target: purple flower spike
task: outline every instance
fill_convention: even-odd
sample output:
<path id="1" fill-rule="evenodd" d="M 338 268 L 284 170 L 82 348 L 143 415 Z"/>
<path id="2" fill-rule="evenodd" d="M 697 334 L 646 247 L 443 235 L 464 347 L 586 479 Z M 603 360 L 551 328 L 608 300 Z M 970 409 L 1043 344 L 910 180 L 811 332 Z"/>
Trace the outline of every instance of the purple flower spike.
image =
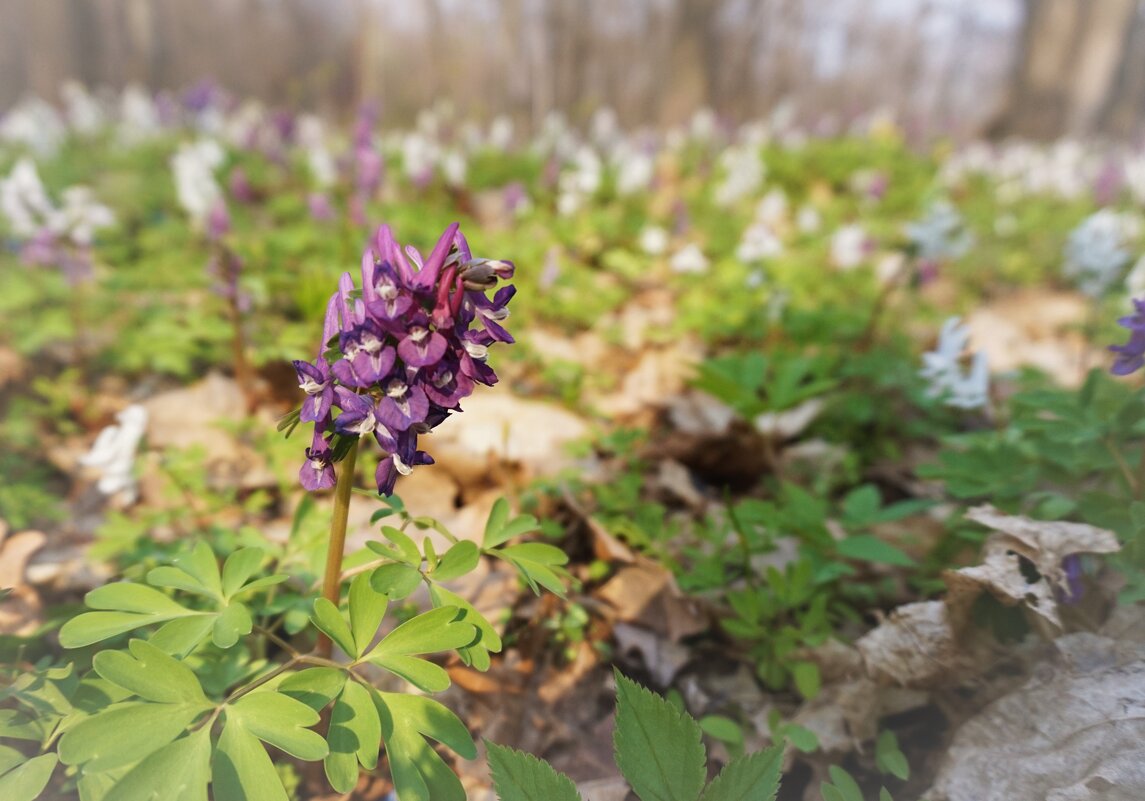
<path id="1" fill-rule="evenodd" d="M 328 417 L 334 397 L 334 391 L 328 365 L 324 358 L 319 358 L 314 366 L 298 359 L 293 362 L 299 382 L 299 386 L 308 396 L 301 406 L 300 418 L 301 422 L 318 422 Z"/>
<path id="2" fill-rule="evenodd" d="M 361 289 L 360 296 L 349 273 L 343 274 L 328 304 L 317 361 L 294 363 L 300 386 L 306 395 L 299 419 L 315 423 L 315 438 L 299 477 L 308 489 L 326 488 L 334 484 L 333 452 L 344 453 L 344 439 L 336 448 L 334 438 L 373 436 L 383 454 L 375 476 L 379 493 L 392 494 L 397 478 L 433 460 L 417 447 L 417 436 L 431 431 L 457 411 L 478 383 L 492 386 L 498 378 L 486 361 L 490 345 L 514 340 L 503 326 L 515 289 L 503 286 L 491 299 L 485 294 L 514 273 L 511 261 L 474 258 L 456 223 L 449 226 L 425 260 L 416 250 L 399 246 L 387 225 L 379 227 L 361 261 Z M 332 424 L 335 433 L 324 439 Z"/>
<path id="3" fill-rule="evenodd" d="M 1135 314 L 1119 318 L 1118 324 L 1130 330 L 1130 339 L 1125 345 L 1112 345 L 1107 349 L 1119 355 L 1110 371 L 1115 375 L 1124 376 L 1132 373 L 1145 365 L 1145 299 L 1134 299 Z"/>

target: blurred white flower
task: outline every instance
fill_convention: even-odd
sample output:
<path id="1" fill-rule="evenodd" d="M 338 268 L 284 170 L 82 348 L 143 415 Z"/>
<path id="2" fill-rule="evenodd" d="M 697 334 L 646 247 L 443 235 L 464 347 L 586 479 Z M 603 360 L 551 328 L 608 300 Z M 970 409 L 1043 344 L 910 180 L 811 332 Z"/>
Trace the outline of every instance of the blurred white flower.
<path id="1" fill-rule="evenodd" d="M 669 234 L 663 227 L 649 225 L 645 227 L 641 232 L 639 238 L 639 244 L 642 251 L 648 255 L 653 256 L 661 256 L 666 252 L 669 244 Z"/>
<path id="2" fill-rule="evenodd" d="M 454 188 L 462 188 L 465 184 L 468 167 L 467 160 L 461 151 L 452 149 L 444 153 L 440 160 L 441 171 L 447 185 Z"/>
<path id="3" fill-rule="evenodd" d="M 853 269 L 866 261 L 872 250 L 872 242 L 863 228 L 857 224 L 850 224 L 838 228 L 832 237 L 830 248 L 830 259 L 833 265 L 840 269 L 847 270 Z"/>
<path id="4" fill-rule="evenodd" d="M 973 236 L 965 227 L 962 217 L 952 204 L 946 200 L 937 200 L 931 204 L 922 218 L 904 226 L 905 233 L 913 245 L 919 258 L 932 262 L 956 259 L 968 252 L 973 243 Z"/>
<path id="5" fill-rule="evenodd" d="M 772 188 L 760 201 L 755 210 L 755 219 L 774 229 L 784 224 L 787 219 L 789 206 L 787 196 L 781 188 Z"/>
<path id="6" fill-rule="evenodd" d="M 1139 258 L 1130 271 L 1125 282 L 1126 290 L 1130 297 L 1139 299 L 1145 296 L 1145 254 Z"/>
<path id="7" fill-rule="evenodd" d="M 222 197 L 222 190 L 215 178 L 214 171 L 223 163 L 224 153 L 220 145 L 212 139 L 202 139 L 194 143 L 181 144 L 171 161 L 178 200 L 196 227 L 204 228 L 210 211 Z"/>
<path id="8" fill-rule="evenodd" d="M 968 371 L 963 369 L 963 358 L 969 342 L 969 328 L 960 325 L 960 317 L 951 317 L 943 324 L 936 349 L 923 355 L 923 367 L 918 374 L 928 382 L 927 393 L 929 397 L 942 398 L 947 405 L 963 409 L 984 408 L 988 404 L 989 376 L 986 354 L 980 351 L 969 356 L 970 364 Z"/>
<path id="9" fill-rule="evenodd" d="M 691 243 L 675 253 L 668 264 L 674 272 L 685 274 L 698 274 L 707 272 L 709 265 L 709 261 L 697 244 Z"/>
<path id="10" fill-rule="evenodd" d="M 800 208 L 797 217 L 796 224 L 799 231 L 804 234 L 811 234 L 817 232 L 820 228 L 822 224 L 821 216 L 815 207 L 809 205 L 805 205 Z"/>
<path id="11" fill-rule="evenodd" d="M 50 156 L 56 152 L 66 136 L 66 127 L 59 113 L 48 103 L 37 97 L 29 97 L 0 117 L 0 140 L 25 147 L 40 156 Z"/>
<path id="12" fill-rule="evenodd" d="M 781 254 L 784 249 L 782 242 L 769 225 L 763 221 L 758 221 L 753 223 L 745 230 L 736 250 L 737 259 L 745 263 L 755 263 L 769 259 Z"/>
<path id="13" fill-rule="evenodd" d="M 0 212 L 5 218 L 12 233 L 21 238 L 30 238 L 41 230 L 56 211 L 49 199 L 39 176 L 34 162 L 28 158 L 23 158 L 16 163 L 8 177 L 0 180 Z"/>
<path id="14" fill-rule="evenodd" d="M 109 227 L 115 223 L 115 217 L 111 209 L 97 201 L 91 189 L 84 186 L 71 186 L 62 192 L 63 206 L 56 216 L 56 227 L 58 233 L 66 234 L 75 245 L 86 246 L 91 244 L 96 230 Z"/>
<path id="15" fill-rule="evenodd" d="M 500 115 L 494 119 L 490 125 L 488 136 L 488 143 L 490 147 L 503 152 L 508 150 L 512 144 L 514 133 L 514 126 L 511 118 L 505 115 Z"/>
<path id="16" fill-rule="evenodd" d="M 1133 218 L 1107 208 L 1098 211 L 1088 217 L 1070 233 L 1065 249 L 1064 274 L 1075 281 L 1081 291 L 1093 297 L 1101 296 L 1117 282 L 1132 256 L 1128 248 L 1129 240 L 1136 237 L 1139 226 Z"/>
<path id="17" fill-rule="evenodd" d="M 651 155 L 644 150 L 626 145 L 621 145 L 615 149 L 613 162 L 617 170 L 616 185 L 617 193 L 623 196 L 627 196 L 646 191 L 651 185 L 655 170 L 655 163 Z"/>
<path id="18" fill-rule="evenodd" d="M 98 469 L 100 477 L 96 486 L 102 494 L 110 496 L 124 493 L 126 503 L 133 503 L 137 496 L 137 484 L 134 474 L 134 463 L 136 452 L 145 432 L 148 416 L 146 409 L 139 405 L 130 405 L 117 415 L 118 424 L 109 426 L 101 431 L 89 452 L 80 458 L 80 465 Z"/>
<path id="19" fill-rule="evenodd" d="M 158 111 L 151 96 L 147 91 L 136 85 L 128 85 L 120 95 L 119 122 L 118 135 L 121 141 L 128 143 L 136 143 L 152 137 L 161 130 L 161 123 Z"/>
<path id="20" fill-rule="evenodd" d="M 714 190 L 714 198 L 717 205 L 726 207 L 758 191 L 762 185 L 765 174 L 765 169 L 758 148 L 740 145 L 727 148 L 720 156 L 719 163 L 723 171 L 723 178 Z"/>
<path id="21" fill-rule="evenodd" d="M 105 127 L 107 120 L 102 104 L 81 84 L 75 81 L 68 81 L 61 87 L 61 93 L 66 109 L 66 117 L 72 130 L 82 135 L 89 136 L 99 132 Z"/>

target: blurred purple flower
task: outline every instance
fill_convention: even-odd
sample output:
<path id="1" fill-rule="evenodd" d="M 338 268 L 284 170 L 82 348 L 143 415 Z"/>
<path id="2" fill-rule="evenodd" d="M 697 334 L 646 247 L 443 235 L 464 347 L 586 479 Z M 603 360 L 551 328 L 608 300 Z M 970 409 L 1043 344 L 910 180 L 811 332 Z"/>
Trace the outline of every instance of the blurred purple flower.
<path id="1" fill-rule="evenodd" d="M 228 182 L 231 195 L 241 204 L 251 204 L 255 199 L 255 192 L 243 168 L 237 166 L 230 173 Z"/>
<path id="2" fill-rule="evenodd" d="M 1112 374 L 1122 376 L 1132 373 L 1145 365 L 1145 299 L 1133 299 L 1135 313 L 1118 319 L 1118 324 L 1130 330 L 1130 340 L 1124 345 L 1112 345 L 1107 348 L 1118 355 L 1111 370 Z"/>
<path id="3" fill-rule="evenodd" d="M 334 220 L 336 215 L 328 196 L 322 192 L 311 192 L 307 198 L 307 203 L 310 215 L 313 220 L 317 222 L 329 222 Z"/>

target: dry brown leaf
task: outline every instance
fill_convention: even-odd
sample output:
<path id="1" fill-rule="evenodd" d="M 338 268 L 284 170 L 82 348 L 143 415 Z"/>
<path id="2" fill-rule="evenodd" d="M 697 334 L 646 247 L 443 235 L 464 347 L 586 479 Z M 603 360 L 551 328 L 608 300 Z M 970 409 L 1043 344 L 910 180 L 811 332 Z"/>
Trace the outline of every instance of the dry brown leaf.
<path id="1" fill-rule="evenodd" d="M 1046 664 L 1024 687 L 995 701 L 960 728 L 926 798 L 936 801 L 1135 801 L 1145 797 L 1145 652 L 1138 643 L 1130 647 L 1099 635 L 1084 633 L 1063 636 L 1054 643 L 1062 656 L 1052 665 Z"/>
<path id="2" fill-rule="evenodd" d="M 597 591 L 597 596 L 615 608 L 615 619 L 644 626 L 671 642 L 677 642 L 684 637 L 707 630 L 710 626 L 710 621 L 696 602 L 683 596 L 670 572 L 656 564 L 643 562 L 623 568 Z"/>
<path id="3" fill-rule="evenodd" d="M 959 637 L 959 630 L 946 603 L 938 600 L 904 605 L 891 612 L 887 619 L 856 642 L 869 677 L 882 684 L 897 684 L 905 687 L 924 688 L 940 686 L 965 673 L 975 660 Z"/>
<path id="4" fill-rule="evenodd" d="M 690 649 L 644 628 L 621 622 L 615 625 L 612 632 L 616 643 L 618 655 L 623 656 L 634 654 L 638 655 L 644 666 L 660 686 L 669 686 L 677 674 L 689 661 L 692 653 Z"/>

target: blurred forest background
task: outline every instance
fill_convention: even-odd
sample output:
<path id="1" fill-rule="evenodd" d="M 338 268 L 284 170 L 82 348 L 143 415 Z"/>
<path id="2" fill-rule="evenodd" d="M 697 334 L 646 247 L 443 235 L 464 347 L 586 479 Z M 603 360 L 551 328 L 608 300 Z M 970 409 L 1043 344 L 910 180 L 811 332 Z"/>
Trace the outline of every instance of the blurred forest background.
<path id="1" fill-rule="evenodd" d="M 993 135 L 1138 137 L 1145 121 L 1145 0 L 488 0 L 0 0 L 0 109 L 33 92 L 52 99 L 67 78 L 118 88 L 132 82 L 161 90 L 217 77 L 235 94 L 332 113 L 348 113 L 363 100 L 377 100 L 390 120 L 404 121 L 439 98 L 449 98 L 460 111 L 479 116 L 505 112 L 536 125 L 553 108 L 580 120 L 600 106 L 612 106 L 626 125 L 678 122 L 705 105 L 733 123 L 769 112 L 783 101 L 807 123 L 828 126 L 876 108 L 888 108 L 912 137 Z"/>

